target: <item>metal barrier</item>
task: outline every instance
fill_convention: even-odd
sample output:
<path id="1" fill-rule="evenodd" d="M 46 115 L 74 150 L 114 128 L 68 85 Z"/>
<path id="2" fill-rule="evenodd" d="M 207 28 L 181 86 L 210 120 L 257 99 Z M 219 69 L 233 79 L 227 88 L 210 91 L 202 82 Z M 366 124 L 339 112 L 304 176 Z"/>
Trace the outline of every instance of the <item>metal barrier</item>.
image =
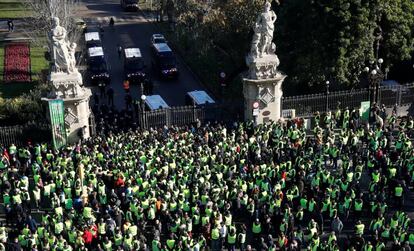
<path id="1" fill-rule="evenodd" d="M 348 107 L 349 109 L 358 108 L 360 107 L 361 102 L 370 100 L 370 91 L 367 89 L 351 89 L 353 90 L 333 92 L 329 93 L 328 98 L 326 93 L 297 96 L 285 97 L 282 100 L 282 110 L 287 110 L 294 109 L 296 112 L 296 116 L 300 117 L 313 115 L 317 111 L 322 112 L 326 112 L 326 106 L 330 110 L 335 110 L 338 105 L 342 108 Z M 412 105 L 414 98 L 414 84 L 409 84 L 405 85 L 381 86 L 379 90 L 379 103 L 384 105 L 390 108 L 396 105 L 399 106 L 403 106 Z"/>
<path id="2" fill-rule="evenodd" d="M 0 127 L 0 144 L 4 146 L 8 146 L 12 144 L 19 145 L 26 145 L 30 141 L 31 143 L 50 142 L 51 140 L 51 129 L 49 124 L 27 124 L 25 125 L 21 125 Z"/>
<path id="3" fill-rule="evenodd" d="M 242 119 L 243 107 L 239 104 L 209 104 L 211 105 L 199 106 L 181 106 L 164 109 L 160 109 L 152 111 L 145 111 L 140 113 L 139 118 L 140 123 L 144 128 L 168 126 L 176 125 L 177 126 L 189 125 L 193 123 L 205 123 L 218 121 L 224 123 L 232 123 Z"/>

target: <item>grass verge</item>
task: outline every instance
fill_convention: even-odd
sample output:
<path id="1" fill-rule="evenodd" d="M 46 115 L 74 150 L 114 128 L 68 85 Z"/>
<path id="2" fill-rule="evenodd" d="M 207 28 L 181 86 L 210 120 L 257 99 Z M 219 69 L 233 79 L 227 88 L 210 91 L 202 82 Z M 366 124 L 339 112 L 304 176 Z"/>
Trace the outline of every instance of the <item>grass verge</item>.
<path id="1" fill-rule="evenodd" d="M 30 12 L 26 10 L 25 9 L 23 5 L 23 1 L 19 0 L 20 1 L 12 0 L 0 0 L 0 17 L 1 19 L 5 19 L 12 18 L 12 19 L 26 17 L 28 16 Z"/>
<path id="2" fill-rule="evenodd" d="M 46 60 L 45 55 L 46 49 L 42 47 L 36 46 L 31 46 L 30 51 L 31 72 L 32 81 L 36 81 L 40 80 L 39 77 L 41 75 L 42 71 L 48 68 L 49 64 L 50 63 Z"/>

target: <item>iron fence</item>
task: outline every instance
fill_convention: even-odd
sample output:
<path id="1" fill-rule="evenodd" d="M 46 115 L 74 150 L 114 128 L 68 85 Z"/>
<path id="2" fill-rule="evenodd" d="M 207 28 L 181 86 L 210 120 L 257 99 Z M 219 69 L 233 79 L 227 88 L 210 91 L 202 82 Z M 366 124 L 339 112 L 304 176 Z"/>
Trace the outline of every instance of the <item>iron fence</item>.
<path id="1" fill-rule="evenodd" d="M 181 106 L 164 109 L 160 109 L 152 111 L 145 111 L 140 113 L 139 118 L 140 123 L 144 128 L 170 126 L 174 125 L 178 126 L 189 125 L 195 123 L 204 123 L 218 121 L 216 122 L 231 123 L 242 120 L 243 108 L 242 104 L 229 104 L 212 104 L 204 106 Z"/>
<path id="2" fill-rule="evenodd" d="M 21 125 L 0 127 L 0 144 L 4 146 L 8 146 L 12 144 L 19 145 L 25 145 L 29 142 L 35 143 L 46 142 L 51 142 L 51 129 L 50 124 L 34 123 L 28 123 L 30 124 Z"/>
<path id="3" fill-rule="evenodd" d="M 360 107 L 361 102 L 370 100 L 370 90 L 366 89 L 353 89 L 353 90 L 324 93 L 298 96 L 284 97 L 282 101 L 282 110 L 287 110 L 294 109 L 297 117 L 311 116 L 316 112 L 326 112 L 326 108 L 333 111 L 338 105 L 342 108 L 348 107 L 349 109 L 358 108 Z M 390 108 L 396 106 L 403 106 L 412 105 L 414 98 L 414 84 L 403 85 L 381 86 L 379 89 L 379 103 L 384 105 Z"/>

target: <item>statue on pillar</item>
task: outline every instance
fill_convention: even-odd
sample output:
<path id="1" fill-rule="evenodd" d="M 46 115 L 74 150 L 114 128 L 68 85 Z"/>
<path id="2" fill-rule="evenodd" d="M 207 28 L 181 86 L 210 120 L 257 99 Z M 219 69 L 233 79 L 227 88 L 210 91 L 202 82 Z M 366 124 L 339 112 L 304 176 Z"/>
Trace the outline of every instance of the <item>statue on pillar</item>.
<path id="1" fill-rule="evenodd" d="M 248 76 L 253 79 L 267 79 L 276 77 L 279 73 L 277 69 L 280 62 L 276 54 L 275 53 L 276 49 L 276 45 L 272 41 L 275 27 L 274 25 L 277 19 L 275 12 L 271 9 L 271 5 L 267 0 L 263 11 L 259 14 L 253 27 L 254 33 L 249 54 L 246 58 L 246 63 L 249 68 Z M 277 1 L 278 5 L 280 3 Z"/>
<path id="2" fill-rule="evenodd" d="M 51 43 L 51 56 L 55 72 L 59 72 L 72 73 L 77 72 L 77 68 L 75 67 L 76 63 L 74 54 L 76 47 L 75 43 L 70 44 L 67 40 L 67 32 L 65 28 L 60 25 L 59 18 L 55 17 L 53 19 L 53 27 L 49 35 Z"/>
<path id="3" fill-rule="evenodd" d="M 265 3 L 264 11 L 258 16 L 254 26 L 254 31 L 255 33 L 253 39 L 251 48 L 251 52 L 252 56 L 258 57 L 262 57 L 267 54 L 274 52 L 274 49 L 272 52 L 272 48 L 275 45 L 272 43 L 274 31 L 274 24 L 276 21 L 277 17 L 275 13 L 271 8 L 271 4 L 268 2 Z"/>

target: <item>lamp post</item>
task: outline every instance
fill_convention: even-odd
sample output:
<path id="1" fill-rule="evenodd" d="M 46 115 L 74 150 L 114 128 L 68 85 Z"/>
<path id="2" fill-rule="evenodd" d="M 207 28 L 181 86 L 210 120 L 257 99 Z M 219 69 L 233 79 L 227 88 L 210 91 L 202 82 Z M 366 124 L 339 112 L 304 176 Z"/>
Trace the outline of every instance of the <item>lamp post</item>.
<path id="1" fill-rule="evenodd" d="M 330 81 L 327 81 L 325 82 L 326 86 L 326 112 L 330 111 L 329 110 L 329 89 Z"/>
<path id="2" fill-rule="evenodd" d="M 141 119 L 141 128 L 144 129 L 145 127 L 145 105 L 146 95 L 142 94 L 141 97 L 141 117 L 140 115 Z"/>
<path id="3" fill-rule="evenodd" d="M 378 60 L 370 62 L 370 67 L 366 66 L 364 70 L 367 74 L 369 86 L 369 93 L 370 103 L 378 103 L 380 100 L 380 86 L 385 76 L 381 68 L 383 67 L 381 67 L 383 63 L 384 62 L 382 58 L 379 58 Z"/>

